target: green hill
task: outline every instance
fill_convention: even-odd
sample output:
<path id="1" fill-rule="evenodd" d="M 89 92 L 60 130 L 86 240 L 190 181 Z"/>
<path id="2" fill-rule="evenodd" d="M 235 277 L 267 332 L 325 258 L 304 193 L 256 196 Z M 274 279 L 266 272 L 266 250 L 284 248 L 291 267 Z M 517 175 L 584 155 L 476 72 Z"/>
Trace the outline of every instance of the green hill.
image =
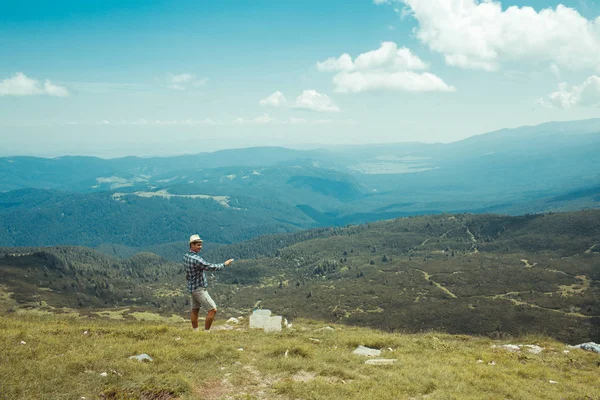
<path id="1" fill-rule="evenodd" d="M 544 334 L 566 342 L 600 341 L 600 268 L 600 210 L 521 216 L 450 214 L 399 219 L 362 225 L 266 236 L 229 246 L 212 247 L 203 254 L 206 259 L 215 263 L 231 257 L 237 260 L 229 269 L 210 275 L 211 291 L 224 316 L 249 312 L 257 303 L 291 319 L 307 318 L 398 332 L 419 332 L 431 330 L 496 337 L 529 334 Z M 182 265 L 149 253 L 142 253 L 126 259 L 107 256 L 82 247 L 55 247 L 25 251 L 21 249 L 3 249 L 0 253 L 0 282 L 19 304 L 12 308 L 37 307 L 48 310 L 58 307 L 83 309 L 122 306 L 168 314 L 186 315 L 189 302 L 185 289 Z M 183 244 L 180 255 L 187 250 Z"/>

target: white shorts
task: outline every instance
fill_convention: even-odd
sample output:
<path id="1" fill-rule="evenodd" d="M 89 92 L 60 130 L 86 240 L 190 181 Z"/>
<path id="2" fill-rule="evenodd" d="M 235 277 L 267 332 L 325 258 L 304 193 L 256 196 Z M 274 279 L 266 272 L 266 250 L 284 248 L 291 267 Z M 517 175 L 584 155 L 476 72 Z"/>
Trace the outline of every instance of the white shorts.
<path id="1" fill-rule="evenodd" d="M 205 288 L 196 288 L 191 294 L 191 306 L 192 310 L 200 309 L 200 306 L 208 311 L 209 310 L 216 309 L 216 305 L 214 301 L 206 290 Z"/>

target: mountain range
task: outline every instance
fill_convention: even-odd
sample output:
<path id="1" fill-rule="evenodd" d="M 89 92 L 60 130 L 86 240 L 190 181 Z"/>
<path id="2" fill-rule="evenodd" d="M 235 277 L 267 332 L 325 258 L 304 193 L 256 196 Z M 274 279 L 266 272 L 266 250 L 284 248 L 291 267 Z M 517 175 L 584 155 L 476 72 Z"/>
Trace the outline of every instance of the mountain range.
<path id="1" fill-rule="evenodd" d="M 487 133 L 449 144 L 408 143 L 355 146 L 334 146 L 311 150 L 298 150 L 275 147 L 250 148 L 172 157 L 102 159 L 93 157 L 75 156 L 53 158 L 17 157 L 0 157 L 0 216 L 2 223 L 0 246 L 85 245 L 117 255 L 131 255 L 138 251 L 175 247 L 192 233 L 199 233 L 209 242 L 215 244 L 234 243 L 264 234 L 290 232 L 323 226 L 343 226 L 412 215 L 451 213 L 498 213 L 511 215 L 596 208 L 600 205 L 600 119 L 557 122 Z"/>

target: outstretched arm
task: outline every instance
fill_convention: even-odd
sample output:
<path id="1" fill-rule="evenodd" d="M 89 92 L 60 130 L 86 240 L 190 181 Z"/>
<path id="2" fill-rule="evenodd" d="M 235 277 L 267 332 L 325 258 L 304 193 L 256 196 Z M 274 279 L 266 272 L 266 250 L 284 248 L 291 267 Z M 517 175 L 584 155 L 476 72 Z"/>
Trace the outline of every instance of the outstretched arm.
<path id="1" fill-rule="evenodd" d="M 213 264 L 209 263 L 203 259 L 203 258 L 196 254 L 195 254 L 190 257 L 193 259 L 194 265 L 196 268 L 209 271 L 216 271 L 221 269 L 224 268 L 225 264 L 223 263 Z"/>

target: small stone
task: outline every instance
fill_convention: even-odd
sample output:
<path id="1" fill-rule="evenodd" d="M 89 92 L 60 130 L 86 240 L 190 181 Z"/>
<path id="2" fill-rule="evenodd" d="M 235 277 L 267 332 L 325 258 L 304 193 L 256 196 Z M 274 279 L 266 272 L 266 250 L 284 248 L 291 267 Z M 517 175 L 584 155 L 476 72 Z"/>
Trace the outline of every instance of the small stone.
<path id="1" fill-rule="evenodd" d="M 528 348 L 528 352 L 535 354 L 539 354 L 545 349 L 541 347 L 536 345 L 526 345 L 523 347 L 527 347 Z"/>
<path id="2" fill-rule="evenodd" d="M 83 332 L 83 335 L 88 335 L 89 334 L 89 330 L 88 332 L 87 330 Z"/>
<path id="3" fill-rule="evenodd" d="M 25 345 L 27 343 L 24 341 L 20 341 L 21 346 L 22 345 Z"/>
<path id="4" fill-rule="evenodd" d="M 495 366 L 496 365 L 495 361 L 491 361 L 493 362 L 488 363 L 488 365 Z"/>
<path id="5" fill-rule="evenodd" d="M 181 339 L 181 337 L 176 337 L 175 339 L 176 341 L 180 341 Z"/>
<path id="6" fill-rule="evenodd" d="M 325 331 L 331 332 L 335 331 L 335 329 L 329 326 L 327 326 L 314 330 L 318 332 Z"/>
<path id="7" fill-rule="evenodd" d="M 553 384 L 557 384 L 558 382 L 553 380 L 549 380 L 549 383 Z"/>
<path id="8" fill-rule="evenodd" d="M 359 345 L 353 352 L 353 354 L 367 356 L 378 356 L 381 354 L 381 350 L 369 348 L 361 345 Z"/>
<path id="9" fill-rule="evenodd" d="M 320 339 L 312 338 L 310 338 L 308 339 L 314 343 L 321 343 Z"/>
<path id="10" fill-rule="evenodd" d="M 239 322 L 238 318 L 232 317 L 230 318 L 225 322 L 230 323 L 238 324 Z"/>
<path id="11" fill-rule="evenodd" d="M 396 362 L 396 359 L 371 359 L 366 361 L 365 360 L 365 364 L 370 365 L 390 365 Z"/>
<path id="12" fill-rule="evenodd" d="M 148 361 L 152 362 L 153 360 L 150 356 L 144 353 L 136 356 L 130 356 L 129 359 L 137 359 L 138 361 L 139 362 Z"/>
<path id="13" fill-rule="evenodd" d="M 568 350 L 563 350 L 564 355 L 565 354 L 569 354 L 571 352 Z"/>
<path id="14" fill-rule="evenodd" d="M 99 376 L 106 377 L 108 376 L 107 372 L 103 372 L 99 374 L 101 375 Z"/>
<path id="15" fill-rule="evenodd" d="M 244 351 L 244 348 L 238 348 L 237 351 Z"/>
<path id="16" fill-rule="evenodd" d="M 480 359 L 476 361 L 478 362 L 476 363 L 483 363 L 484 361 Z"/>

